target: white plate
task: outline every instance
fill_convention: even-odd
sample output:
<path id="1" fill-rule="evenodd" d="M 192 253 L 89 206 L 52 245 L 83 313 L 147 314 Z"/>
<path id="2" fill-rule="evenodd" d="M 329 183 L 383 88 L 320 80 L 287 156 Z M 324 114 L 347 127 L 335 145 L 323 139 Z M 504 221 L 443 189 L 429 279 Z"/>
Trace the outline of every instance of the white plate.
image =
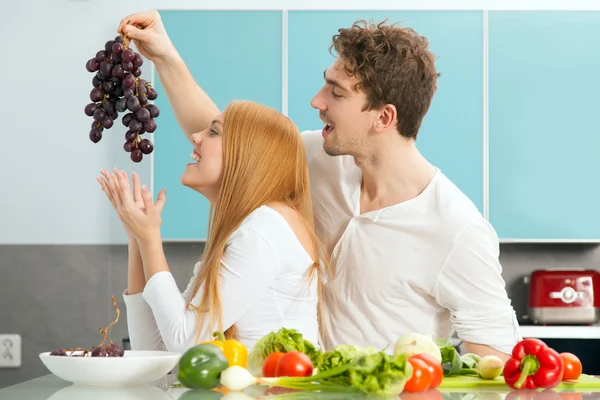
<path id="1" fill-rule="evenodd" d="M 178 353 L 161 351 L 134 351 L 126 350 L 123 357 L 84 357 L 50 356 L 50 352 L 41 353 L 39 357 L 50 372 L 62 379 L 76 384 L 87 385 L 106 385 L 115 386 L 148 384 L 163 377 L 176 367 L 182 354 Z"/>

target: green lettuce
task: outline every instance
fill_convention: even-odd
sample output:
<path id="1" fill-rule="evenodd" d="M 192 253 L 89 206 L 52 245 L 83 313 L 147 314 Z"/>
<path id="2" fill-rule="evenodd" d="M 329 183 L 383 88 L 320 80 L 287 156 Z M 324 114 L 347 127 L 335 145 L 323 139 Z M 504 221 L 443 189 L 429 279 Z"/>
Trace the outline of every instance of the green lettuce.
<path id="1" fill-rule="evenodd" d="M 325 352 L 321 355 L 320 362 L 317 369 L 321 372 L 329 370 L 356 360 L 361 356 L 377 352 L 377 350 L 373 347 L 362 348 L 352 345 L 345 344 L 336 346 L 332 350 Z"/>
<path id="2" fill-rule="evenodd" d="M 303 338 L 302 334 L 295 330 L 291 329 L 282 328 L 276 332 L 271 332 L 259 340 L 254 346 L 248 356 L 248 361 L 247 368 L 254 376 L 262 376 L 262 366 L 266 358 L 271 354 L 277 352 L 281 352 L 300 351 L 306 354 L 311 360 L 316 368 L 319 364 L 321 353 L 317 350 L 313 344 Z"/>
<path id="3" fill-rule="evenodd" d="M 438 339 L 436 343 L 440 349 L 442 360 L 441 362 L 444 373 L 444 376 L 451 376 L 456 375 L 460 373 L 463 365 L 463 361 L 460 355 L 453 345 L 446 341 L 442 339 Z"/>
<path id="4" fill-rule="evenodd" d="M 360 357 L 357 362 L 349 371 L 350 385 L 358 389 L 364 393 L 379 396 L 392 396 L 400 394 L 403 390 L 406 383 L 412 375 L 412 366 L 407 360 L 406 355 L 402 354 L 397 356 L 388 355 L 383 352 L 374 352 Z"/>

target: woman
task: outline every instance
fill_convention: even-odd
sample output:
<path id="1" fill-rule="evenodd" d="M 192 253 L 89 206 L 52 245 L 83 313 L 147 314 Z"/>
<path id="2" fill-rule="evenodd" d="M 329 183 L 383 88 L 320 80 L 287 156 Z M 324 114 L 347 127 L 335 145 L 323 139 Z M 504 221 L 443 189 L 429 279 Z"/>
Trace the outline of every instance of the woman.
<path id="1" fill-rule="evenodd" d="M 139 178 L 133 173 L 133 197 L 130 191 L 129 180 L 125 172 L 116 170 L 114 175 L 102 170 L 103 177 L 98 180 L 117 212 L 129 236 L 129 263 L 128 286 L 124 294 L 130 338 L 132 349 L 166 349 L 170 351 L 182 352 L 199 342 L 210 340 L 213 331 L 224 331 L 227 338 L 234 337 L 251 350 L 256 341 L 270 332 L 283 328 L 296 329 L 313 344 L 318 345 L 317 298 L 317 279 L 320 274 L 317 239 L 314 234 L 307 165 L 302 140 L 298 130 L 291 120 L 275 110 L 252 102 L 234 102 L 215 118 L 207 129 L 192 135 L 194 163 L 188 164 L 181 178 L 182 183 L 204 195 L 212 205 L 208 237 L 202 261 L 195 265 L 194 273 L 184 293 L 180 293 L 167 264 L 160 234 L 161 212 L 166 200 L 164 188 L 159 194 L 155 204 L 147 187 L 140 188 Z M 187 210 L 193 223 L 194 210 Z"/>

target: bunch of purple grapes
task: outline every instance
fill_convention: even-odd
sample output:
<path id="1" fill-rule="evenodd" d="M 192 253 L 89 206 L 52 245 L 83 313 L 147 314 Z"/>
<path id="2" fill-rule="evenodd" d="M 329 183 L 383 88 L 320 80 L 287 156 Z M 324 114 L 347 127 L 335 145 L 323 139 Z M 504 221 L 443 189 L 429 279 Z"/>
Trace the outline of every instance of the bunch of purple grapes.
<path id="1" fill-rule="evenodd" d="M 82 357 L 124 357 L 124 349 L 116 343 L 111 343 L 110 345 L 104 346 L 94 346 L 91 350 L 85 349 L 57 349 L 50 353 L 50 355 L 55 356 Z M 78 354 L 72 354 L 78 350 L 83 350 L 83 352 Z"/>
<path id="2" fill-rule="evenodd" d="M 93 88 L 90 93 L 91 102 L 85 106 L 85 114 L 94 119 L 89 135 L 90 141 L 97 143 L 101 140 L 104 130 L 112 127 L 114 122 L 122 112 L 127 112 L 122 118 L 122 124 L 128 128 L 125 138 L 124 150 L 130 153 L 131 160 L 137 163 L 141 162 L 144 156 L 152 153 L 154 146 L 149 139 L 140 137 L 146 132 L 150 133 L 155 131 L 157 126 L 155 120 L 159 115 L 159 108 L 150 102 L 159 96 L 150 83 L 140 78 L 143 61 L 142 56 L 128 47 L 123 36 L 119 35 L 114 39 L 106 42 L 104 50 L 98 51 L 95 57 L 87 61 L 86 70 L 95 74 L 92 80 Z"/>

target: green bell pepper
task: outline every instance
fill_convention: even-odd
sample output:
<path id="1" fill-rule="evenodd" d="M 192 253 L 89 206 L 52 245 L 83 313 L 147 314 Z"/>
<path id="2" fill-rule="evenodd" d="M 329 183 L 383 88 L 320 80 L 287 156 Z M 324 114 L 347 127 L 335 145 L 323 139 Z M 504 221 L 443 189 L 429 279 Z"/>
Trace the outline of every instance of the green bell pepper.
<path id="1" fill-rule="evenodd" d="M 206 343 L 197 345 L 187 350 L 181 357 L 179 361 L 179 371 L 177 377 L 180 383 L 187 388 L 196 389 L 211 389 L 219 385 L 221 372 L 229 367 L 228 361 L 223 353 L 218 347 L 212 344 Z"/>

